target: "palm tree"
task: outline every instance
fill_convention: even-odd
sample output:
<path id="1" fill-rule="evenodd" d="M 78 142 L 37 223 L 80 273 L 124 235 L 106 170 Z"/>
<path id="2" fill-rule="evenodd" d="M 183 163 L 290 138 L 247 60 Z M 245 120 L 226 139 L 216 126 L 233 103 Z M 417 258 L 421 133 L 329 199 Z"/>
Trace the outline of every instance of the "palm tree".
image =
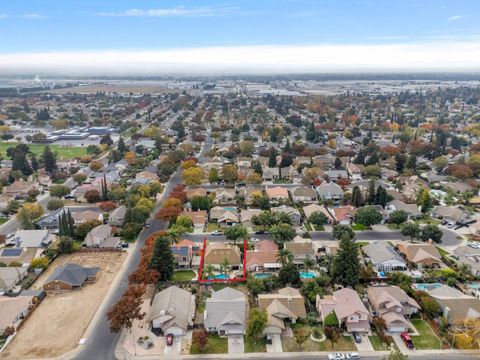
<path id="1" fill-rule="evenodd" d="M 463 264 L 458 267 L 458 270 L 461 278 L 465 280 L 471 273 L 470 268 L 467 264 Z"/>
<path id="2" fill-rule="evenodd" d="M 303 262 L 304 268 L 307 273 L 308 273 L 308 270 L 312 268 L 315 264 L 315 263 L 314 259 L 307 254 Z"/>
<path id="3" fill-rule="evenodd" d="M 215 276 L 214 271 L 214 267 L 211 265 L 207 265 L 204 270 L 203 273 L 203 277 L 208 279 L 209 278 L 213 278 Z"/>
<path id="4" fill-rule="evenodd" d="M 282 248 L 282 249 L 278 251 L 277 257 L 277 261 L 283 266 L 287 264 L 292 262 L 294 257 L 292 253 L 287 249 L 286 248 Z"/>
<path id="5" fill-rule="evenodd" d="M 227 278 L 228 274 L 229 265 L 230 265 L 228 260 L 227 259 L 223 259 L 225 260 L 220 264 L 220 268 L 221 268 L 223 275 L 224 273 L 225 278 Z"/>

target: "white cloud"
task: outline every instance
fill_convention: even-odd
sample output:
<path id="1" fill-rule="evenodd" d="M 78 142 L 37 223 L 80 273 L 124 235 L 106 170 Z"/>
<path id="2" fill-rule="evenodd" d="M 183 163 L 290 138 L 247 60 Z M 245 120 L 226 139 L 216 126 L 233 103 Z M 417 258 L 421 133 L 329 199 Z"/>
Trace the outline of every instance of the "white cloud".
<path id="1" fill-rule="evenodd" d="M 8 17 L 7 16 L 6 14 L 0 14 L 0 19 L 4 19 Z"/>
<path id="2" fill-rule="evenodd" d="M 222 16 L 235 13 L 239 10 L 238 7 L 231 6 L 219 5 L 220 6 L 203 7 L 189 8 L 182 6 L 171 8 L 147 9 L 132 9 L 116 12 L 105 12 L 97 13 L 98 16 L 127 17 L 205 17 Z"/>
<path id="3" fill-rule="evenodd" d="M 462 15 L 455 15 L 450 17 L 447 20 L 447 21 L 452 22 L 458 21 L 459 20 L 465 17 Z"/>
<path id="4" fill-rule="evenodd" d="M 26 13 L 21 16 L 22 17 L 28 19 L 39 19 L 44 18 L 46 17 L 38 13 L 34 12 L 31 13 Z"/>
<path id="5" fill-rule="evenodd" d="M 344 71 L 480 71 L 480 65 L 477 60 L 480 56 L 480 43 L 476 41 L 454 42 L 436 42 L 409 44 L 339 45 L 284 45 L 280 46 L 268 45 L 233 46 L 155 50 L 123 50 L 71 51 L 0 54 L 0 72 L 8 72 L 37 70 L 46 72 L 95 73 L 111 74 L 116 73 L 157 74 L 178 73 L 207 73 L 211 74 L 232 73 L 294 73 Z"/>

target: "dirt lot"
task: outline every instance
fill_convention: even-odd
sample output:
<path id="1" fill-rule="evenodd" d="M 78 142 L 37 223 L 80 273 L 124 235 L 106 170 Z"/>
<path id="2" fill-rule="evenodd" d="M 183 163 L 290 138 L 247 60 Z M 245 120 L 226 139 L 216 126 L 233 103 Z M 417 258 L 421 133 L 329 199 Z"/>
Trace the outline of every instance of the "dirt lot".
<path id="1" fill-rule="evenodd" d="M 0 359 L 21 359 L 51 357 L 56 357 L 73 349 L 82 337 L 97 308 L 100 304 L 113 280 L 124 262 L 126 256 L 126 252 L 116 253 L 79 253 L 58 257 L 45 273 L 40 276 L 33 287 L 39 289 L 56 267 L 71 262 L 86 266 L 94 266 L 102 268 L 95 283 L 86 285 L 82 289 L 60 293 L 50 293 L 24 323 L 17 335 L 0 356 Z"/>

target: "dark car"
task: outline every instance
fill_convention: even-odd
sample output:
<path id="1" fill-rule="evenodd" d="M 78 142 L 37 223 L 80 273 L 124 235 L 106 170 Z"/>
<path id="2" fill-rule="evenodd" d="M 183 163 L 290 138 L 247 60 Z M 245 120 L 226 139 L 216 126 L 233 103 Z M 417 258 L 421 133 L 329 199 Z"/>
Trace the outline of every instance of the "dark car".
<path id="1" fill-rule="evenodd" d="M 167 346 L 172 346 L 174 337 L 173 334 L 169 334 L 166 336 L 166 340 Z"/>
<path id="2" fill-rule="evenodd" d="M 361 343 L 361 337 L 358 332 L 352 332 L 352 336 L 353 336 L 355 342 L 357 343 Z"/>
<path id="3" fill-rule="evenodd" d="M 255 235 L 261 235 L 265 234 L 265 231 L 263 230 L 259 230 L 261 231 L 257 231 L 256 230 Z"/>

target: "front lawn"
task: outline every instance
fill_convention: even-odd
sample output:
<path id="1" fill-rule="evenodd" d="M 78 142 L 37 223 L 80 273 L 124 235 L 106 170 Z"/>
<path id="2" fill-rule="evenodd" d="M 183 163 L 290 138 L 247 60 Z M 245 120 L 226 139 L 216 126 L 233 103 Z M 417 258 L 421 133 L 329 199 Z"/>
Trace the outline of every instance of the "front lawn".
<path id="1" fill-rule="evenodd" d="M 352 336 L 341 336 L 338 341 L 339 342 L 334 343 L 333 348 L 332 350 L 332 343 L 328 340 L 326 340 L 318 345 L 320 345 L 320 351 L 355 351 L 356 347 Z"/>
<path id="2" fill-rule="evenodd" d="M 191 345 L 190 354 L 217 354 L 228 353 L 228 342 L 227 338 L 220 338 L 218 335 L 210 334 L 208 336 L 208 342 L 205 351 L 203 352 L 200 351 L 195 344 Z"/>
<path id="3" fill-rule="evenodd" d="M 262 336 L 262 338 L 256 337 L 251 337 L 245 336 L 244 339 L 244 352 L 249 353 L 266 352 L 266 345 L 265 340 Z"/>
<path id="4" fill-rule="evenodd" d="M 0 225 L 4 224 L 5 223 L 10 219 L 6 217 L 0 217 Z"/>
<path id="5" fill-rule="evenodd" d="M 434 333 L 428 324 L 424 320 L 420 319 L 412 319 L 411 321 L 417 331 L 421 335 L 417 336 L 410 336 L 413 342 L 416 349 L 420 350 L 433 349 L 441 349 L 441 343 L 437 336 Z"/>
<path id="6" fill-rule="evenodd" d="M 190 270 L 178 270 L 180 271 L 175 271 L 172 278 L 172 281 L 184 282 L 192 280 L 195 276 L 195 272 L 194 272 Z"/>
<path id="7" fill-rule="evenodd" d="M 373 335 L 368 337 L 375 351 L 388 351 L 389 349 L 389 345 L 386 344 L 382 342 L 382 341 L 378 335 Z"/>
<path id="8" fill-rule="evenodd" d="M 393 230 L 399 230 L 400 228 L 401 227 L 397 224 L 392 223 L 388 223 L 387 226 L 388 229 Z"/>
<path id="9" fill-rule="evenodd" d="M 355 351 L 356 349 L 352 336 L 341 336 L 338 341 L 334 344 L 332 350 L 332 345 L 330 341 L 326 340 L 320 343 L 314 342 L 309 338 L 300 346 L 296 341 L 295 337 L 282 337 L 282 343 L 284 352 L 299 352 L 322 351 Z M 312 331 L 314 328 L 306 325 L 304 326 Z"/>
<path id="10" fill-rule="evenodd" d="M 311 225 L 309 223 L 305 222 L 304 225 L 307 231 L 311 231 L 313 230 Z"/>
<path id="11" fill-rule="evenodd" d="M 420 225 L 420 224 L 433 225 L 437 225 L 437 226 L 441 224 L 441 223 L 442 222 L 437 219 L 432 218 L 428 217 L 429 218 L 423 218 L 414 220 L 414 222 Z"/>
<path id="12" fill-rule="evenodd" d="M 316 231 L 325 231 L 325 229 L 323 225 L 314 225 L 315 232 Z"/>
<path id="13" fill-rule="evenodd" d="M 367 230 L 367 227 L 365 225 L 361 224 L 355 224 L 353 225 L 352 226 L 352 230 L 357 231 L 362 231 Z"/>
<path id="14" fill-rule="evenodd" d="M 210 233 L 212 233 L 210 232 L 221 230 L 218 224 L 216 223 L 208 223 L 207 226 L 207 231 L 205 232 Z"/>

